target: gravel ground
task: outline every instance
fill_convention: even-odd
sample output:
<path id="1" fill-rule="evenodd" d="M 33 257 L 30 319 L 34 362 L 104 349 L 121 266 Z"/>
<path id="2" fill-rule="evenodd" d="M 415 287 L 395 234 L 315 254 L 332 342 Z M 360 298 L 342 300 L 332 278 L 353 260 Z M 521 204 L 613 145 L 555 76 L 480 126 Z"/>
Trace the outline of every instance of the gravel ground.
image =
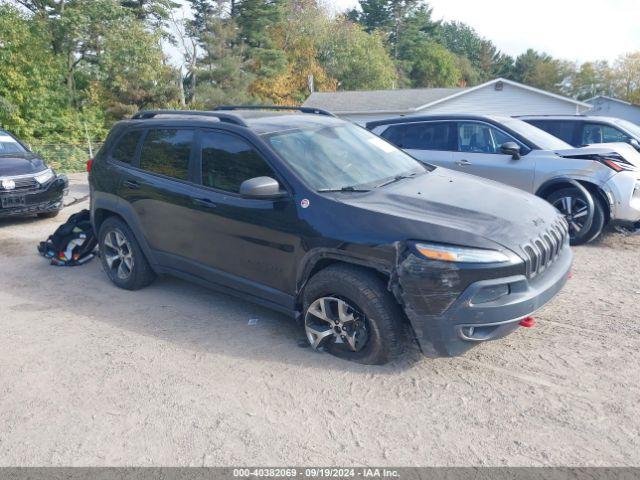
<path id="1" fill-rule="evenodd" d="M 290 319 L 248 303 L 167 277 L 144 290 L 130 293 L 111 286 L 97 261 L 78 268 L 55 268 L 35 254 L 36 245 L 72 212 L 88 206 L 81 200 L 54 220 L 0 220 L 0 466 L 140 466 L 321 465 L 437 466 L 500 465 L 640 466 L 640 354 L 640 279 L 640 237 L 611 233 L 595 245 L 576 248 L 574 277 L 560 295 L 537 315 L 538 325 L 479 347 L 460 358 L 432 360 L 421 357 L 415 348 L 390 366 L 372 367 L 350 364 L 301 347 L 301 332 Z"/>

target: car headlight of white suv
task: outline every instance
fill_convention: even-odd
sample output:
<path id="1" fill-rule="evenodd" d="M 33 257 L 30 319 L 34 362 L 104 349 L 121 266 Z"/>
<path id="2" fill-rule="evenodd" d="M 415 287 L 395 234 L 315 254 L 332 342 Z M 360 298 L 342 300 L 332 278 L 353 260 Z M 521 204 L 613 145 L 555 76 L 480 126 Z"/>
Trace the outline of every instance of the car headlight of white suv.
<path id="1" fill-rule="evenodd" d="M 49 168 L 35 175 L 34 178 L 40 185 L 43 185 L 50 181 L 54 176 L 54 175 L 53 171 Z"/>

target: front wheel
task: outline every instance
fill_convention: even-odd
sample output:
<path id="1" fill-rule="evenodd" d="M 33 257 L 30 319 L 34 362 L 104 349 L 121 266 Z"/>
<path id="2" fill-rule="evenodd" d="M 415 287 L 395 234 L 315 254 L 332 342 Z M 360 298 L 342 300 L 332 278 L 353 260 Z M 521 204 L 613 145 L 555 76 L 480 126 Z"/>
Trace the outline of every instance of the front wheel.
<path id="1" fill-rule="evenodd" d="M 594 240 L 602 233 L 605 223 L 605 215 L 604 208 L 601 201 L 593 195 L 593 201 L 594 209 L 591 225 L 586 224 L 589 216 L 589 206 L 582 193 L 579 189 L 570 187 L 558 190 L 552 193 L 547 197 L 547 201 L 559 210 L 565 217 L 569 226 L 570 241 L 571 245 L 580 245 Z"/>
<path id="2" fill-rule="evenodd" d="M 348 265 L 337 265 L 328 267 L 312 277 L 305 289 L 303 301 L 305 333 L 312 349 L 324 351 L 341 358 L 364 364 L 384 364 L 400 354 L 404 346 L 404 315 L 400 307 L 386 287 L 384 283 L 375 273 L 362 268 Z"/>

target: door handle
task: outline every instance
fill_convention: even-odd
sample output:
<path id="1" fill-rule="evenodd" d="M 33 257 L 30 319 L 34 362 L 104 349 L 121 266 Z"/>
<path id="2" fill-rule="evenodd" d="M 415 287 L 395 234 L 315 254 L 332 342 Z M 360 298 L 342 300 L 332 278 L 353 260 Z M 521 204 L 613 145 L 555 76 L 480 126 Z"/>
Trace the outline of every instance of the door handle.
<path id="1" fill-rule="evenodd" d="M 465 166 L 470 165 L 473 163 L 465 159 L 461 159 L 461 160 L 455 162 L 456 164 L 460 166 Z"/>
<path id="2" fill-rule="evenodd" d="M 194 204 L 208 208 L 216 208 L 217 205 L 210 200 L 205 198 L 194 198 L 192 200 Z"/>
<path id="3" fill-rule="evenodd" d="M 127 188 L 136 190 L 139 189 L 140 189 L 140 185 L 138 182 L 131 180 L 128 180 L 124 181 L 124 184 Z"/>

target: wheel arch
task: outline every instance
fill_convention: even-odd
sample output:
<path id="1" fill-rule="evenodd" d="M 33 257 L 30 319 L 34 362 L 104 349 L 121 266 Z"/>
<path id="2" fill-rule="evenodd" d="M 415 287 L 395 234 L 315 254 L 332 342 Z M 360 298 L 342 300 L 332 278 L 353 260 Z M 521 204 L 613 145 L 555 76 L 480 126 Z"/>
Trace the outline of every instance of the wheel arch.
<path id="1" fill-rule="evenodd" d="M 569 177 L 557 177 L 546 182 L 538 188 L 535 194 L 539 197 L 545 199 L 553 192 L 560 189 L 570 187 L 575 187 L 582 191 L 583 196 L 587 197 L 586 193 L 590 195 L 593 201 L 600 201 L 604 208 L 606 217 L 605 222 L 608 223 L 611 218 L 611 204 L 607 195 L 601 186 L 595 183 L 582 179 L 576 179 Z"/>
<path id="2" fill-rule="evenodd" d="M 384 281 L 389 282 L 391 275 L 391 269 L 381 261 L 373 261 L 369 259 L 354 257 L 346 254 L 342 251 L 326 249 L 319 250 L 307 253 L 298 272 L 296 290 L 296 309 L 300 310 L 302 303 L 302 295 L 307 284 L 311 278 L 321 271 L 332 265 L 341 264 L 356 266 L 366 269 L 373 272 Z"/>
<path id="3" fill-rule="evenodd" d="M 138 244 L 142 250 L 151 267 L 156 273 L 160 273 L 159 271 L 160 267 L 155 258 L 149 245 L 136 220 L 136 217 L 132 211 L 122 206 L 118 199 L 112 200 L 108 198 L 95 200 L 95 202 L 92 206 L 91 214 L 92 224 L 96 235 L 98 235 L 101 226 L 105 220 L 111 217 L 116 217 L 122 220 L 131 230 Z"/>

